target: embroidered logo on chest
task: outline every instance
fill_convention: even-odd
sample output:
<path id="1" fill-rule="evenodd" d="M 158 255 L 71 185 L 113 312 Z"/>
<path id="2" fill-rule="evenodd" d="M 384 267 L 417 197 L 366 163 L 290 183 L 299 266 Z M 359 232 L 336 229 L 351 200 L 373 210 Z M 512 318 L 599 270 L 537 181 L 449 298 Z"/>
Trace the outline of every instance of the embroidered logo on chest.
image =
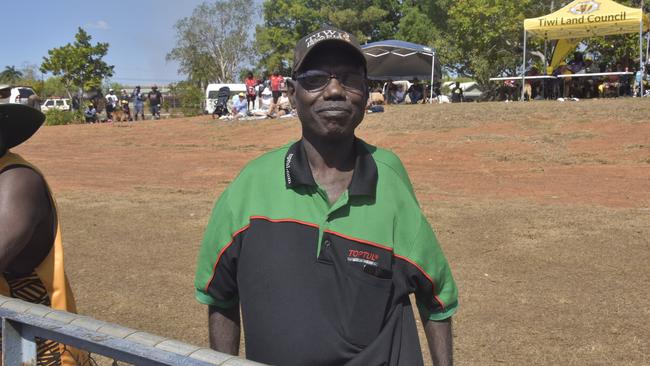
<path id="1" fill-rule="evenodd" d="M 377 260 L 379 259 L 379 255 L 370 251 L 362 250 L 348 249 L 347 260 L 349 262 L 354 262 L 366 264 L 374 266 L 378 266 Z"/>

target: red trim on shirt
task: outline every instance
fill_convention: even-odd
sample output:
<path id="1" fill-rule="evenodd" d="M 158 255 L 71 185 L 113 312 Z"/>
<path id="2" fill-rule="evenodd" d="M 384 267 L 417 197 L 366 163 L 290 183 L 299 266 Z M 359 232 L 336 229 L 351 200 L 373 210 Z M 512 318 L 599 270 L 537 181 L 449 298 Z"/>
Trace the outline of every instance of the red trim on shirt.
<path id="1" fill-rule="evenodd" d="M 290 222 L 299 224 L 312 227 L 315 228 L 319 228 L 319 225 L 312 223 L 302 221 L 293 219 L 272 219 L 268 217 L 264 216 L 252 216 L 251 215 L 250 220 L 257 219 L 263 220 L 275 223 L 284 222 Z"/>
<path id="2" fill-rule="evenodd" d="M 435 283 L 432 278 L 428 275 L 428 273 L 416 263 L 410 259 L 406 257 L 400 255 L 394 254 L 395 257 L 403 260 L 409 263 L 415 267 L 431 282 L 432 286 L 432 291 L 435 292 Z M 438 303 L 441 307 L 444 312 L 446 308 L 444 304 L 439 298 L 438 296 L 434 294 L 434 298 Z"/>
<path id="3" fill-rule="evenodd" d="M 204 289 L 205 292 L 207 293 L 210 285 L 213 281 L 216 274 L 216 269 L 219 262 L 222 256 L 228 248 L 232 245 L 234 241 L 236 236 L 237 236 L 241 233 L 246 230 L 250 227 L 250 224 L 249 224 L 238 230 L 233 234 L 232 233 L 231 241 L 220 251 L 213 268 L 213 274 L 209 281 L 207 283 Z"/>

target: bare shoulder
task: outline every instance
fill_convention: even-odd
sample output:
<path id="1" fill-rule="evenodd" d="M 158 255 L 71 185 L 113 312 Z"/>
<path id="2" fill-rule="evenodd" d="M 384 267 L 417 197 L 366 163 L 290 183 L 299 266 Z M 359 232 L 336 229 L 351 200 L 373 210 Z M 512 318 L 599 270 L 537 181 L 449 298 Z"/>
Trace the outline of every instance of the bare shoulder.
<path id="1" fill-rule="evenodd" d="M 46 188 L 45 182 L 42 176 L 38 172 L 28 167 L 19 166 L 12 167 L 0 173 L 0 197 L 5 198 L 1 201 L 9 202 L 12 201 L 31 202 L 41 202 L 44 196 L 43 193 Z"/>

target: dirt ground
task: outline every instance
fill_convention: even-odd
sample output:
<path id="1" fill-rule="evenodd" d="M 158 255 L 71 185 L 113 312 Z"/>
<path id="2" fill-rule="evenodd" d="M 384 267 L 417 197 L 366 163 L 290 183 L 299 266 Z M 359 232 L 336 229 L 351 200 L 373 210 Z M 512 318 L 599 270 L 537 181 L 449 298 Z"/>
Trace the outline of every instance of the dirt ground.
<path id="1" fill-rule="evenodd" d="M 451 105 L 391 106 L 385 113 L 368 115 L 358 132 L 367 142 L 394 150 L 406 165 L 423 209 L 435 229 L 450 262 L 460 290 L 460 309 L 454 319 L 456 365 L 650 365 L 650 106 L 650 100 L 627 99 L 574 102 L 494 103 Z M 81 314 L 197 344 L 207 345 L 206 309 L 193 299 L 193 276 L 197 249 L 214 200 L 249 159 L 300 137 L 297 119 L 215 123 L 209 116 L 141 123 L 43 127 L 32 140 L 15 150 L 43 170 L 57 196 L 63 228 L 67 266 Z"/>

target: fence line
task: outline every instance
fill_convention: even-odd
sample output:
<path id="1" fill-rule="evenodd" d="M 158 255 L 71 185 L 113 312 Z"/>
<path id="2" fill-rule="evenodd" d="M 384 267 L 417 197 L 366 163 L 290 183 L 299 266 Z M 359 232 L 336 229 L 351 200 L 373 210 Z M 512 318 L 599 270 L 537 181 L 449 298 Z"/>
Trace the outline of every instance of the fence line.
<path id="1" fill-rule="evenodd" d="M 52 309 L 47 307 L 0 295 L 0 316 L 2 320 L 2 364 L 8 366 L 36 366 L 36 337 L 53 341 L 82 350 L 109 357 L 115 360 L 138 365 L 209 366 L 260 366 L 261 364 L 193 345 L 94 319 L 89 317 Z"/>

